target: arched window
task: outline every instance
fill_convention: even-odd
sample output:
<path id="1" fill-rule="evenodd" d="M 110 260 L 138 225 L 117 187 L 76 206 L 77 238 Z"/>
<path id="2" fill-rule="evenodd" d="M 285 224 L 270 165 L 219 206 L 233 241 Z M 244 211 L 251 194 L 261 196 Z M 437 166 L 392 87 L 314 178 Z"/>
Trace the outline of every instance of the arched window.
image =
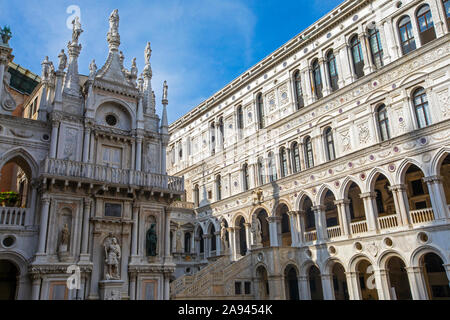
<path id="1" fill-rule="evenodd" d="M 243 166 L 243 190 L 246 191 L 249 189 L 249 178 L 248 165 L 246 162 Z"/>
<path id="2" fill-rule="evenodd" d="M 294 74 L 293 78 L 294 82 L 294 87 L 295 95 L 297 110 L 303 107 L 304 107 L 304 102 L 302 88 L 301 84 L 301 80 L 300 71 L 297 70 Z"/>
<path id="3" fill-rule="evenodd" d="M 277 175 L 276 168 L 275 157 L 273 152 L 270 152 L 268 155 L 268 162 L 269 178 L 269 182 L 273 182 L 273 181 L 277 180 Z"/>
<path id="4" fill-rule="evenodd" d="M 416 16 L 419 30 L 419 35 L 422 45 L 423 45 L 435 39 L 436 39 L 436 35 L 434 26 L 430 9 L 429 5 L 425 4 L 426 5 L 421 6 L 417 12 Z"/>
<path id="5" fill-rule="evenodd" d="M 305 157 L 306 167 L 308 168 L 312 168 L 314 165 L 314 161 L 312 144 L 311 139 L 310 137 L 306 137 L 304 143 L 305 153 Z"/>
<path id="6" fill-rule="evenodd" d="M 350 43 L 352 58 L 354 68 L 355 72 L 357 78 L 364 76 L 364 58 L 363 56 L 361 44 L 359 39 L 357 35 L 356 35 L 351 38 Z"/>
<path id="7" fill-rule="evenodd" d="M 416 46 L 411 23 L 409 16 L 406 16 L 401 19 L 400 20 L 398 26 L 400 35 L 401 45 L 403 55 L 405 55 L 412 51 L 416 49 Z"/>
<path id="8" fill-rule="evenodd" d="M 215 126 L 214 122 L 211 122 L 210 129 L 210 138 L 211 150 L 211 154 L 214 155 L 215 153 Z"/>
<path id="9" fill-rule="evenodd" d="M 450 0 L 443 0 L 443 4 L 445 12 L 446 12 L 447 26 L 448 30 L 450 30 Z"/>
<path id="10" fill-rule="evenodd" d="M 427 96 L 424 89 L 423 88 L 419 88 L 413 92 L 413 101 L 418 127 L 421 128 L 425 127 L 431 124 L 428 107 L 428 103 Z"/>
<path id="11" fill-rule="evenodd" d="M 194 190 L 194 203 L 195 207 L 198 207 L 199 205 L 200 200 L 199 202 L 200 195 L 199 192 L 199 186 L 197 185 L 195 185 Z"/>
<path id="12" fill-rule="evenodd" d="M 389 124 L 389 123 L 386 106 L 383 104 L 377 108 L 377 113 L 376 111 L 378 125 L 380 136 L 381 141 L 385 141 L 389 139 L 390 139 Z"/>
<path id="13" fill-rule="evenodd" d="M 221 188 L 222 190 L 221 185 L 221 177 L 222 176 L 218 175 L 216 177 L 216 200 L 218 201 L 222 199 Z"/>
<path id="14" fill-rule="evenodd" d="M 313 91 L 315 91 L 315 94 L 318 99 L 322 98 L 322 82 L 320 68 L 318 60 L 317 59 L 313 62 L 312 66 L 313 86 Z"/>
<path id="15" fill-rule="evenodd" d="M 218 127 L 220 134 L 219 139 L 221 140 L 219 141 L 218 142 L 219 146 L 223 146 L 224 144 L 224 127 L 223 118 L 221 117 L 220 116 L 219 121 Z"/>
<path id="16" fill-rule="evenodd" d="M 329 126 L 325 131 L 324 133 L 325 143 L 327 155 L 327 159 L 330 161 L 335 159 L 335 152 L 333 136 L 332 130 Z"/>
<path id="17" fill-rule="evenodd" d="M 301 167 L 300 164 L 300 157 L 299 150 L 297 142 L 293 142 L 291 146 L 292 162 L 292 167 L 293 173 L 295 173 L 299 172 Z"/>
<path id="18" fill-rule="evenodd" d="M 381 42 L 380 34 L 378 29 L 374 27 L 374 28 L 369 29 L 368 33 L 369 35 L 369 40 L 372 57 L 372 59 L 374 63 L 377 68 L 381 68 L 383 65 L 383 50 Z"/>
<path id="19" fill-rule="evenodd" d="M 243 134 L 242 129 L 243 131 L 244 125 L 243 113 L 242 106 L 239 106 L 237 109 L 237 124 L 238 134 L 239 138 L 242 138 Z"/>
<path id="20" fill-rule="evenodd" d="M 264 160 L 261 156 L 258 160 L 258 179 L 259 185 L 261 185 L 265 184 L 265 171 Z"/>
<path id="21" fill-rule="evenodd" d="M 257 105 L 258 119 L 259 129 L 260 129 L 264 128 L 265 124 L 265 120 L 263 98 L 261 93 L 260 92 L 257 96 Z"/>
<path id="22" fill-rule="evenodd" d="M 190 253 L 191 249 L 191 234 L 189 233 L 185 233 L 184 240 L 184 252 L 186 253 Z"/>
<path id="23" fill-rule="evenodd" d="M 283 146 L 280 150 L 280 157 L 281 171 L 281 175 L 282 177 L 286 177 L 288 174 L 288 167 L 286 154 L 286 150 Z"/>
<path id="24" fill-rule="evenodd" d="M 339 88 L 338 85 L 338 75 L 335 56 L 332 50 L 328 52 L 327 57 L 327 65 L 329 76 L 330 84 L 333 92 Z"/>

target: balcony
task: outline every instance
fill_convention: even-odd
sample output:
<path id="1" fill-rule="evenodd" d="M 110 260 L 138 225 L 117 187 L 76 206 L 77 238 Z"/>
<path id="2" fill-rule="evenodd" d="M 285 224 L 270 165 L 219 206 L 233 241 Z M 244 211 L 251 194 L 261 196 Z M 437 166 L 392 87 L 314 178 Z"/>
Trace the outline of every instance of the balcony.
<path id="1" fill-rule="evenodd" d="M 351 233 L 354 234 L 364 233 L 368 231 L 368 229 L 367 224 L 365 220 L 361 221 L 355 222 L 350 223 Z"/>
<path id="2" fill-rule="evenodd" d="M 184 193 L 184 178 L 165 175 L 154 173 L 145 172 L 126 169 L 115 168 L 102 165 L 59 159 L 54 159 L 46 158 L 44 162 L 44 166 L 42 174 L 45 177 L 57 177 L 66 179 L 71 178 L 78 178 L 84 182 L 92 183 L 93 182 L 98 182 L 128 186 L 133 186 L 149 188 L 156 188 L 164 190 L 168 190 L 175 193 Z"/>
<path id="3" fill-rule="evenodd" d="M 432 208 L 426 208 L 424 209 L 414 210 L 410 212 L 411 219 L 413 224 L 418 224 L 426 222 L 433 221 L 434 219 L 434 213 Z"/>
<path id="4" fill-rule="evenodd" d="M 385 229 L 394 228 L 398 226 L 397 216 L 395 214 L 393 215 L 389 215 L 381 217 L 378 217 L 378 221 L 379 223 L 380 229 Z"/>
<path id="5" fill-rule="evenodd" d="M 25 226 L 25 222 L 26 214 L 27 216 L 29 210 L 28 208 L 10 207 L 0 207 L 0 225 L 3 226 Z"/>

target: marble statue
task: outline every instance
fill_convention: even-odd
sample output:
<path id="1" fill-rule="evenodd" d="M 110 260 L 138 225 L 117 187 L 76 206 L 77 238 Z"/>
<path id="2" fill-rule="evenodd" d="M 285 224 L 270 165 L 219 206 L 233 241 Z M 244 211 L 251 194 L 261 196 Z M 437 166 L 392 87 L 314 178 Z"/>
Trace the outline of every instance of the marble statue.
<path id="1" fill-rule="evenodd" d="M 225 225 L 225 221 L 222 221 L 221 224 L 221 228 L 220 235 L 222 247 L 224 251 L 228 250 L 227 232 L 227 229 Z"/>
<path id="2" fill-rule="evenodd" d="M 64 49 L 62 49 L 58 56 L 59 60 L 58 70 L 63 72 L 67 65 L 67 57 L 64 51 Z"/>
<path id="3" fill-rule="evenodd" d="M 83 31 L 81 27 L 81 24 L 77 15 L 74 20 L 72 22 L 73 27 L 72 36 L 72 44 L 78 44 L 78 40 L 80 35 Z"/>
<path id="4" fill-rule="evenodd" d="M 145 61 L 146 65 L 150 64 L 150 60 L 152 51 L 151 49 L 150 42 L 147 42 L 147 44 L 145 50 Z"/>
<path id="5" fill-rule="evenodd" d="M 48 57 L 47 55 L 42 63 L 41 62 L 42 68 L 42 80 L 49 80 L 50 76 L 50 62 Z"/>
<path id="6" fill-rule="evenodd" d="M 130 71 L 131 77 L 132 79 L 136 79 L 137 77 L 138 71 L 136 63 L 136 58 L 133 58 L 132 63 L 132 65 Z"/>
<path id="7" fill-rule="evenodd" d="M 253 191 L 253 204 L 261 204 L 264 200 L 263 192 L 261 188 L 257 188 L 259 189 Z"/>
<path id="8" fill-rule="evenodd" d="M 255 245 L 260 245 L 262 242 L 262 234 L 261 223 L 259 219 L 255 217 L 253 221 L 252 228 L 252 230 L 255 242 Z"/>
<path id="9" fill-rule="evenodd" d="M 182 244 L 181 240 L 182 236 L 181 225 L 179 222 L 177 227 L 176 234 L 176 252 L 182 252 Z"/>
<path id="10" fill-rule="evenodd" d="M 156 230 L 156 224 L 152 223 L 154 224 L 151 224 L 150 228 L 147 232 L 146 236 L 146 240 L 147 256 L 156 256 L 157 237 Z"/>
<path id="11" fill-rule="evenodd" d="M 113 35 L 118 35 L 119 21 L 118 9 L 115 9 L 111 14 L 109 19 L 110 29 L 109 27 L 109 32 Z"/>
<path id="12" fill-rule="evenodd" d="M 92 80 L 96 77 L 95 76 L 97 69 L 97 65 L 95 63 L 95 59 L 93 59 L 89 66 L 90 73 L 89 75 L 89 79 Z"/>
<path id="13" fill-rule="evenodd" d="M 168 88 L 167 81 L 164 81 L 163 88 L 163 98 L 161 99 L 166 100 L 167 100 L 168 96 Z"/>
<path id="14" fill-rule="evenodd" d="M 65 223 L 61 231 L 61 237 L 59 249 L 59 252 L 67 252 L 68 246 L 69 246 L 70 236 L 69 228 L 67 223 Z"/>
<path id="15" fill-rule="evenodd" d="M 107 272 L 106 270 L 105 277 L 107 281 L 112 279 L 116 280 L 120 280 L 119 267 L 121 255 L 121 249 L 117 241 L 117 238 L 111 235 L 106 239 L 104 246 L 105 254 L 105 263 L 107 267 Z"/>

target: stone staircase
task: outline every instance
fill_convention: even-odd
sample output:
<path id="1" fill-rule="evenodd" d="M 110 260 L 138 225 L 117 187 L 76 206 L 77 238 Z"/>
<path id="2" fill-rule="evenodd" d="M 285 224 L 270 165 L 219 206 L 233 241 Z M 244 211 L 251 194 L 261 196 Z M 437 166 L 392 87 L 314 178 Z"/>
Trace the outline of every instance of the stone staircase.
<path id="1" fill-rule="evenodd" d="M 194 275 L 186 275 L 179 278 L 172 282 L 170 286 L 170 291 L 171 299 L 177 300 L 186 299 L 242 299 L 242 296 L 235 296 L 234 291 L 234 279 L 244 277 L 251 278 L 251 255 L 247 255 L 236 261 L 231 261 L 229 256 L 224 256 L 209 264 Z M 245 298 L 251 298 L 254 296 L 246 295 Z"/>

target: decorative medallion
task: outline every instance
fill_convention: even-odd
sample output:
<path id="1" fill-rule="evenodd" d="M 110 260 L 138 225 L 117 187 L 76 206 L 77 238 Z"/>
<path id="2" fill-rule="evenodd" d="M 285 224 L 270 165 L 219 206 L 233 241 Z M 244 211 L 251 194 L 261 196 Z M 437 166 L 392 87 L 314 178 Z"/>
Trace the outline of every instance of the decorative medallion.
<path id="1" fill-rule="evenodd" d="M 360 179 L 364 181 L 366 179 L 366 175 L 363 173 L 360 174 Z"/>
<path id="2" fill-rule="evenodd" d="M 390 172 L 394 172 L 396 168 L 397 167 L 393 164 L 391 164 L 388 166 L 388 169 Z"/>

